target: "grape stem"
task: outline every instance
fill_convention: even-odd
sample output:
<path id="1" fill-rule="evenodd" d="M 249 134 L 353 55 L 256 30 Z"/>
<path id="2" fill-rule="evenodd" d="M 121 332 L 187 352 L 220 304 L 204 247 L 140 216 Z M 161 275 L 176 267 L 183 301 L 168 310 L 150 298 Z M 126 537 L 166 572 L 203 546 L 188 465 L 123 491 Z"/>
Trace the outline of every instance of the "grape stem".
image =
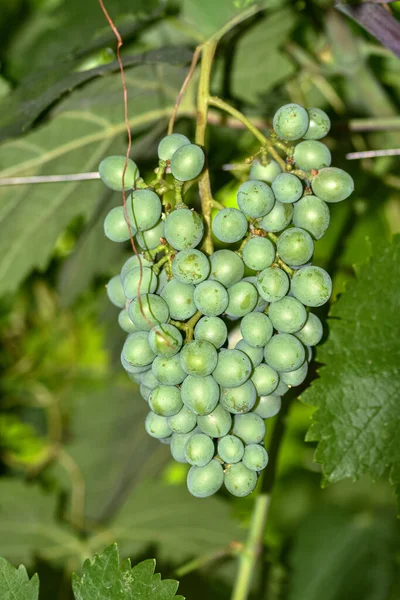
<path id="1" fill-rule="evenodd" d="M 203 315 L 200 311 L 197 311 L 186 323 L 179 321 L 170 320 L 169 323 L 173 325 L 181 330 L 185 332 L 185 343 L 192 341 L 194 336 L 194 328 L 196 324 Z"/>

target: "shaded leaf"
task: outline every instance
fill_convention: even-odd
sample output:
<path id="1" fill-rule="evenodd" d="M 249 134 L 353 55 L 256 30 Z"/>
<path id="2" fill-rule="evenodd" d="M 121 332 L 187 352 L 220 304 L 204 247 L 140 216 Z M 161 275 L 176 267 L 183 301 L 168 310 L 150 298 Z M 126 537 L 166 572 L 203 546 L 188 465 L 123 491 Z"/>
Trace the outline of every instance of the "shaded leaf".
<path id="1" fill-rule="evenodd" d="M 36 573 L 30 580 L 24 566 L 22 565 L 17 569 L 14 567 L 4 559 L 0 557 L 0 596 L 2 600 L 37 600 L 39 595 L 39 580 Z"/>

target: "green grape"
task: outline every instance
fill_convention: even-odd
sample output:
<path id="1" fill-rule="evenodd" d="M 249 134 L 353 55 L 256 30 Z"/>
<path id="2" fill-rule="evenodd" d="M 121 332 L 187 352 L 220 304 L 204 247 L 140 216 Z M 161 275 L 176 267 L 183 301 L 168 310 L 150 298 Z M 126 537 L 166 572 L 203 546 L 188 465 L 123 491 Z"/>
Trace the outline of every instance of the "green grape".
<path id="1" fill-rule="evenodd" d="M 136 331 L 138 331 L 138 329 L 135 324 L 134 324 L 130 318 L 127 309 L 122 309 L 124 310 L 121 310 L 118 316 L 118 323 L 122 330 L 128 333 L 132 333 Z"/>
<path id="2" fill-rule="evenodd" d="M 177 208 L 168 215 L 165 221 L 165 238 L 172 247 L 179 251 L 196 247 L 200 242 L 203 236 L 204 230 L 204 226 L 201 218 L 198 213 L 187 208 Z"/>
<path id="3" fill-rule="evenodd" d="M 196 306 L 194 300 L 194 295 L 195 287 L 191 284 L 185 284 L 173 279 L 167 283 L 161 292 L 161 296 L 166 302 L 168 306 L 171 318 L 180 321 L 190 318 L 196 311 Z"/>
<path id="4" fill-rule="evenodd" d="M 330 212 L 326 203 L 315 195 L 305 196 L 294 205 L 293 224 L 309 232 L 317 240 L 324 236 L 330 222 Z"/>
<path id="5" fill-rule="evenodd" d="M 187 478 L 187 483 L 188 491 L 194 496 L 200 498 L 208 497 L 216 493 L 222 486 L 224 479 L 224 474 L 222 466 L 217 460 L 213 459 L 206 465 L 201 467 L 193 466 L 190 469 Z"/>
<path id="6" fill-rule="evenodd" d="M 160 385 L 160 381 L 156 378 L 152 370 L 151 369 L 142 374 L 141 383 L 151 390 L 155 389 L 156 387 Z"/>
<path id="7" fill-rule="evenodd" d="M 238 437 L 246 444 L 259 443 L 264 439 L 265 433 L 265 424 L 262 418 L 258 415 L 254 413 L 248 413 L 244 414 L 238 414 L 234 416 L 233 423 L 233 433 Z"/>
<path id="8" fill-rule="evenodd" d="M 132 192 L 127 198 L 127 212 L 129 220 L 136 230 L 141 231 L 149 230 L 155 226 L 160 219 L 162 206 L 158 195 L 153 191 L 149 189 L 140 189 Z"/>
<path id="9" fill-rule="evenodd" d="M 126 274 L 123 281 L 123 287 L 126 298 L 133 299 L 140 295 L 151 293 L 152 294 L 155 290 L 157 286 L 157 277 L 154 271 L 148 267 L 136 267 L 136 268 L 129 270 Z"/>
<path id="10" fill-rule="evenodd" d="M 271 241 L 263 237 L 257 236 L 250 239 L 245 245 L 242 252 L 243 260 L 247 267 L 255 271 L 260 271 L 270 266 L 274 262 L 276 251 L 274 246 Z"/>
<path id="11" fill-rule="evenodd" d="M 135 375 L 138 374 L 142 374 L 146 371 L 150 369 L 150 364 L 148 364 L 144 366 L 136 366 L 129 362 L 125 357 L 122 351 L 121 354 L 121 363 L 125 371 L 129 374 Z"/>
<path id="12" fill-rule="evenodd" d="M 221 388 L 220 404 L 232 414 L 247 413 L 252 409 L 256 401 L 257 396 L 254 384 L 249 380 L 240 386 L 233 388 Z"/>
<path id="13" fill-rule="evenodd" d="M 277 387 L 271 394 L 273 396 L 280 397 L 285 395 L 289 389 L 289 387 L 282 381 L 280 381 Z"/>
<path id="14" fill-rule="evenodd" d="M 185 446 L 187 442 L 193 434 L 193 431 L 186 433 L 173 433 L 171 437 L 171 443 L 170 448 L 171 454 L 175 461 L 182 463 L 187 463 L 184 452 Z M 169 421 L 170 419 L 166 420 Z"/>
<path id="15" fill-rule="evenodd" d="M 163 416 L 157 415 L 152 411 L 147 414 L 145 421 L 145 429 L 148 434 L 152 437 L 158 439 L 166 438 L 170 436 L 172 432 L 168 424 L 167 418 Z"/>
<path id="16" fill-rule="evenodd" d="M 256 348 L 263 348 L 271 338 L 273 333 L 273 328 L 270 319 L 265 314 L 257 312 L 251 312 L 244 316 L 240 325 L 240 330 L 244 340 L 248 344 Z"/>
<path id="17" fill-rule="evenodd" d="M 148 230 L 136 233 L 136 239 L 141 248 L 148 251 L 153 250 L 158 247 L 161 243 L 161 239 L 164 238 L 164 230 L 165 228 L 164 221 L 160 220 L 155 226 Z"/>
<path id="18" fill-rule="evenodd" d="M 259 295 L 257 303 L 254 309 L 253 308 L 253 312 L 264 312 L 264 311 L 268 305 L 268 302 L 263 298 Z M 249 276 L 244 278 L 243 279 L 244 282 L 249 282 L 257 288 L 257 277 L 255 276 Z"/>
<path id="19" fill-rule="evenodd" d="M 180 352 L 170 357 L 157 356 L 152 363 L 152 372 L 159 382 L 166 385 L 179 385 L 185 379 L 186 375 L 185 371 L 182 368 L 180 361 Z"/>
<path id="20" fill-rule="evenodd" d="M 169 316 L 169 310 L 167 304 L 160 296 L 153 294 L 143 294 L 130 302 L 128 309 L 129 315 L 134 324 L 141 330 L 145 330 L 149 331 L 153 327 L 158 324 L 167 323 Z"/>
<path id="21" fill-rule="evenodd" d="M 217 363 L 217 351 L 211 343 L 203 340 L 195 340 L 186 344 L 183 348 L 180 354 L 181 366 L 188 375 L 203 377 L 210 375 L 215 368 Z"/>
<path id="22" fill-rule="evenodd" d="M 219 440 L 217 450 L 219 457 L 226 463 L 231 464 L 239 462 L 241 460 L 244 453 L 244 447 L 243 443 L 240 439 L 233 435 L 226 435 Z"/>
<path id="23" fill-rule="evenodd" d="M 139 255 L 135 255 L 131 256 L 127 259 L 122 267 L 120 274 L 121 280 L 123 283 L 124 278 L 129 271 L 140 266 L 140 263 L 144 267 L 152 267 L 154 263 L 148 260 L 141 254 Z"/>
<path id="24" fill-rule="evenodd" d="M 294 296 L 305 306 L 316 307 L 323 305 L 329 300 L 332 290 L 332 282 L 330 276 L 324 269 L 314 266 L 309 266 L 299 269 L 293 276 L 291 284 L 291 290 Z"/>
<path id="25" fill-rule="evenodd" d="M 122 355 L 127 362 L 132 365 L 138 367 L 142 367 L 151 364 L 155 357 L 155 355 L 149 343 L 149 336 L 147 332 L 141 331 L 130 334 L 126 339 L 122 351 Z"/>
<path id="26" fill-rule="evenodd" d="M 267 452 L 264 447 L 259 444 L 250 444 L 245 447 L 242 463 L 251 471 L 259 471 L 263 470 L 267 466 L 269 457 Z"/>
<path id="27" fill-rule="evenodd" d="M 282 373 L 281 379 L 286 385 L 291 386 L 297 386 L 304 382 L 306 378 L 308 371 L 308 363 L 306 360 L 299 369 L 286 373 Z"/>
<path id="28" fill-rule="evenodd" d="M 178 413 L 183 405 L 180 391 L 176 386 L 160 385 L 151 392 L 149 399 L 149 405 L 153 412 L 164 417 L 170 417 Z"/>
<path id="29" fill-rule="evenodd" d="M 291 173 L 282 173 L 273 180 L 272 189 L 276 199 L 277 200 L 282 203 L 294 203 L 301 198 L 303 191 L 303 185 L 300 179 Z"/>
<path id="30" fill-rule="evenodd" d="M 254 408 L 253 407 L 253 412 L 259 415 L 263 419 L 271 418 L 275 416 L 280 411 L 281 407 L 281 397 L 273 395 L 266 395 L 260 397 L 257 401 Z"/>
<path id="31" fill-rule="evenodd" d="M 299 266 L 305 264 L 312 256 L 314 249 L 314 243 L 309 233 L 302 229 L 294 227 L 286 230 L 279 236 L 277 244 L 277 251 L 281 259 L 287 264 L 293 266 Z"/>
<path id="32" fill-rule="evenodd" d="M 212 230 L 216 238 L 221 241 L 227 243 L 232 243 L 240 241 L 245 235 L 247 231 L 248 225 L 245 215 L 239 210 L 235 208 L 223 208 L 216 215 L 212 223 Z"/>
<path id="33" fill-rule="evenodd" d="M 314 194 L 326 202 L 330 203 L 334 203 L 342 201 L 349 197 L 354 190 L 354 182 L 351 176 L 341 168 L 329 167 L 320 170 L 317 175 L 313 178 L 311 185 Z"/>
<path id="34" fill-rule="evenodd" d="M 313 140 L 307 140 L 301 142 L 295 146 L 293 157 L 297 167 L 305 171 L 309 171 L 312 169 L 318 170 L 324 167 L 329 167 L 331 163 L 331 154 L 326 145 L 321 142 Z"/>
<path id="35" fill-rule="evenodd" d="M 153 328 L 148 335 L 149 344 L 152 350 L 156 355 L 166 357 L 171 357 L 178 353 L 182 345 L 183 341 L 181 333 L 175 326 L 168 324 L 161 324 L 163 325 L 158 325 Z"/>
<path id="36" fill-rule="evenodd" d="M 249 178 L 251 180 L 259 180 L 267 183 L 271 183 L 282 171 L 281 167 L 279 165 L 275 160 L 271 160 L 268 164 L 264 165 L 259 161 L 257 160 L 252 163 L 250 171 Z"/>
<path id="37" fill-rule="evenodd" d="M 212 318 L 224 312 L 228 304 L 228 293 L 224 286 L 216 281 L 208 280 L 199 284 L 194 291 L 194 301 L 197 308 L 202 314 Z"/>
<path id="38" fill-rule="evenodd" d="M 281 333 L 296 333 L 303 327 L 307 319 L 307 313 L 303 305 L 297 299 L 290 296 L 286 296 L 280 300 L 271 304 L 269 307 L 268 315 L 274 328 Z"/>
<path id="39" fill-rule="evenodd" d="M 129 379 L 135 383 L 140 385 L 142 376 L 142 373 L 131 373 L 127 371 L 127 376 L 128 374 Z"/>
<path id="40" fill-rule="evenodd" d="M 186 377 L 181 386 L 181 393 L 183 402 L 187 408 L 196 414 L 202 416 L 207 415 L 213 411 L 217 405 L 219 400 L 220 390 L 218 385 L 212 376 L 198 377 L 190 375 Z"/>
<path id="41" fill-rule="evenodd" d="M 295 334 L 298 339 L 304 344 L 308 346 L 314 346 L 318 344 L 321 340 L 323 335 L 323 328 L 321 320 L 317 316 L 310 312 L 309 311 L 306 323 L 302 329 Z"/>
<path id="42" fill-rule="evenodd" d="M 116 206 L 106 216 L 104 223 L 104 232 L 107 238 L 114 242 L 124 242 L 130 239 L 130 235 L 134 236 L 136 233 L 136 229 L 132 228 L 130 233 L 128 225 L 125 219 L 124 208 L 121 206 Z"/>
<path id="43" fill-rule="evenodd" d="M 220 438 L 226 435 L 230 431 L 232 424 L 232 419 L 231 415 L 221 404 L 217 404 L 213 411 L 204 416 L 198 416 L 197 422 L 202 432 L 214 438 Z"/>
<path id="44" fill-rule="evenodd" d="M 215 348 L 219 349 L 225 342 L 227 338 L 227 327 L 224 321 L 217 317 L 207 317 L 205 316 L 200 319 L 196 325 L 194 331 L 194 338 L 197 340 L 204 340 L 210 342 Z"/>
<path id="45" fill-rule="evenodd" d="M 261 363 L 263 359 L 263 348 L 258 348 L 250 345 L 243 339 L 236 344 L 235 348 L 245 353 L 249 358 L 251 362 L 253 368 L 257 367 Z"/>
<path id="46" fill-rule="evenodd" d="M 273 127 L 278 136 L 283 139 L 291 141 L 296 140 L 304 136 L 309 126 L 309 119 L 307 111 L 301 106 L 297 104 L 292 103 L 282 106 L 275 114 L 273 120 Z"/>
<path id="47" fill-rule="evenodd" d="M 312 140 L 320 139 L 326 136 L 329 132 L 331 124 L 328 115 L 322 110 L 318 108 L 312 108 L 307 110 L 309 118 L 309 124 L 306 133 L 302 136 L 306 139 L 314 139 Z"/>
<path id="48" fill-rule="evenodd" d="M 211 270 L 209 278 L 217 281 L 226 287 L 228 287 L 238 282 L 243 278 L 244 272 L 244 265 L 242 260 L 239 255 L 232 251 L 227 249 L 223 249 L 214 252 L 210 257 L 211 266 Z"/>
<path id="49" fill-rule="evenodd" d="M 283 203 L 276 201 L 274 207 L 269 214 L 264 217 L 259 222 L 259 227 L 263 230 L 269 232 L 279 232 L 289 225 L 292 219 L 293 213 L 293 205 L 289 203 Z"/>
<path id="50" fill-rule="evenodd" d="M 282 269 L 269 267 L 269 268 L 263 270 L 257 277 L 257 288 L 260 295 L 269 302 L 275 302 L 284 297 L 287 293 L 290 285 L 288 276 Z"/>
<path id="51" fill-rule="evenodd" d="M 122 191 L 123 187 L 123 172 L 125 168 L 126 160 L 126 156 L 109 156 L 101 161 L 99 168 L 99 175 L 104 184 L 109 188 L 115 191 Z M 137 179 L 139 176 L 138 168 L 135 162 L 128 158 L 128 163 L 124 177 L 124 188 L 129 189 L 133 188 Z"/>
<path id="52" fill-rule="evenodd" d="M 264 216 L 272 210 L 275 200 L 274 195 L 270 187 L 264 181 L 249 180 L 240 185 L 237 195 L 237 202 L 240 209 L 245 215 L 251 218 L 259 218 Z"/>
<path id="53" fill-rule="evenodd" d="M 165 136 L 160 142 L 158 146 L 158 156 L 160 160 L 166 161 L 170 160 L 175 152 L 180 148 L 185 145 L 189 145 L 190 141 L 185 135 L 176 133 Z"/>
<path id="54" fill-rule="evenodd" d="M 120 308 L 125 307 L 126 301 L 124 290 L 119 275 L 116 275 L 110 279 L 106 286 L 106 289 L 109 300 L 116 306 Z"/>
<path id="55" fill-rule="evenodd" d="M 195 414 L 191 411 L 184 405 L 179 412 L 172 416 L 168 418 L 168 424 L 171 429 L 175 433 L 188 433 L 192 431 L 196 426 L 197 422 L 197 418 Z"/>
<path id="56" fill-rule="evenodd" d="M 165 269 L 162 269 L 159 274 L 158 280 L 158 284 L 156 289 L 156 293 L 160 295 L 163 289 L 164 289 L 168 282 L 168 275 Z"/>
<path id="57" fill-rule="evenodd" d="M 176 150 L 172 156 L 170 163 L 171 171 L 174 178 L 182 182 L 193 180 L 200 174 L 204 166 L 205 160 L 204 152 L 201 147 L 194 144 L 185 144 Z"/>
<path id="58" fill-rule="evenodd" d="M 218 354 L 218 359 L 217 366 L 213 373 L 213 376 L 217 383 L 223 387 L 237 387 L 249 379 L 252 371 L 252 367 L 249 357 L 244 353 L 239 350 L 227 350 L 223 349 Z"/>
<path id="59" fill-rule="evenodd" d="M 203 433 L 196 433 L 190 437 L 185 446 L 184 450 L 186 459 L 189 464 L 199 467 L 202 467 L 206 465 L 213 459 L 215 452 L 214 442 L 210 437 Z"/>
<path id="60" fill-rule="evenodd" d="M 142 383 L 140 385 L 140 393 L 143 399 L 147 401 L 149 400 L 152 390 L 146 386 Z"/>
<path id="61" fill-rule="evenodd" d="M 226 308 L 226 312 L 229 316 L 239 318 L 237 317 L 242 317 L 253 310 L 257 304 L 258 298 L 258 293 L 256 288 L 252 283 L 243 281 L 232 285 L 228 290 L 228 304 Z"/>
<path id="62" fill-rule="evenodd" d="M 279 376 L 277 372 L 268 365 L 264 363 L 260 363 L 254 370 L 251 379 L 255 387 L 258 396 L 266 396 L 273 393 L 277 387 L 279 382 Z"/>
<path id="63" fill-rule="evenodd" d="M 208 257 L 201 251 L 194 249 L 187 249 L 179 252 L 174 258 L 172 264 L 172 269 L 173 275 L 180 283 L 198 284 L 205 280 L 208 276 L 210 271 L 210 263 Z"/>
<path id="64" fill-rule="evenodd" d="M 237 497 L 243 497 L 247 496 L 253 492 L 257 483 L 257 474 L 246 467 L 242 461 L 229 465 L 224 474 L 224 485 L 231 494 Z"/>
<path id="65" fill-rule="evenodd" d="M 285 372 L 293 371 L 299 368 L 303 363 L 305 359 L 305 352 L 304 347 L 296 337 L 290 334 L 283 333 L 274 335 L 268 344 L 265 348 L 265 360 L 267 364 L 280 373 Z"/>

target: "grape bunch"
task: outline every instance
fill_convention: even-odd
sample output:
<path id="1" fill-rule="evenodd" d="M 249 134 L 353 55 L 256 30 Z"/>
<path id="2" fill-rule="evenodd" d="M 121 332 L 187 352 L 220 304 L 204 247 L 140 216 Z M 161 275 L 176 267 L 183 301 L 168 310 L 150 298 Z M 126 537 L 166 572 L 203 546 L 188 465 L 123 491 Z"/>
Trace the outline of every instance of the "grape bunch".
<path id="1" fill-rule="evenodd" d="M 320 239 L 328 228 L 330 216 L 328 204 L 345 200 L 353 190 L 353 180 L 345 171 L 331 166 L 331 151 L 319 140 L 329 132 L 329 116 L 317 108 L 307 110 L 294 103 L 280 108 L 274 116 L 272 142 L 286 153 L 285 170 L 274 160 L 253 161 L 248 180 L 239 185 L 236 208 L 221 208 L 212 221 L 213 236 L 227 246 L 208 255 L 202 249 L 204 226 L 202 216 L 185 205 L 180 196 L 173 209 L 156 188 L 169 166 L 176 187 L 201 175 L 205 162 L 204 151 L 182 134 L 167 135 L 159 144 L 158 181 L 147 186 L 140 177 L 136 164 L 129 160 L 124 179 L 128 192 L 126 205 L 113 208 L 104 221 L 105 236 L 116 242 L 127 241 L 132 235 L 140 251 L 125 262 L 120 273 L 109 281 L 107 291 L 111 302 L 120 307 L 119 324 L 128 335 L 122 350 L 121 361 L 130 378 L 139 384 L 141 394 L 150 407 L 144 425 L 149 435 L 169 445 L 174 460 L 191 465 L 187 478 L 188 489 L 196 497 L 207 497 L 217 492 L 223 484 L 234 496 L 246 496 L 255 489 L 258 476 L 268 463 L 268 454 L 264 447 L 265 421 L 279 412 L 282 397 L 290 387 L 300 385 L 306 378 L 313 347 L 322 339 L 322 321 L 310 310 L 329 301 L 332 287 L 329 273 L 312 264 L 314 241 Z M 108 157 L 99 165 L 102 181 L 113 190 L 121 190 L 125 157 Z M 235 343 L 227 332 L 239 324 L 241 338 Z"/>

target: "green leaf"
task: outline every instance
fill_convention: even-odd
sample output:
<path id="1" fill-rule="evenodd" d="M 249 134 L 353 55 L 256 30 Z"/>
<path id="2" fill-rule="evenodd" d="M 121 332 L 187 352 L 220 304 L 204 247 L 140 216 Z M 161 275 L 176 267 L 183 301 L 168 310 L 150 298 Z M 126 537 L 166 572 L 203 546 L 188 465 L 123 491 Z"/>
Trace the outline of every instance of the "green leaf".
<path id="1" fill-rule="evenodd" d="M 84 562 L 82 576 L 73 575 L 73 589 L 76 600 L 173 600 L 184 600 L 182 596 L 175 596 L 179 583 L 173 580 L 161 580 L 160 574 L 154 574 L 155 566 L 155 560 L 146 560 L 131 568 L 129 559 L 120 564 L 119 555 L 117 545 L 113 544 L 104 550 L 101 555 L 96 555 L 93 561 L 88 560 Z"/>
<path id="2" fill-rule="evenodd" d="M 400 415 L 398 407 L 398 387 L 400 368 L 400 347 L 398 341 L 398 333 L 400 329 L 400 315 L 398 297 L 398 283 L 400 279 L 400 237 L 396 236 L 392 242 L 377 248 L 370 262 L 357 269 L 358 278 L 333 307 L 328 323 L 330 333 L 327 342 L 318 349 L 317 360 L 325 365 L 319 371 L 319 377 L 301 397 L 302 402 L 319 407 L 313 416 L 314 421 L 308 433 L 307 440 L 319 442 L 315 456 L 317 462 L 322 463 L 325 483 L 337 482 L 346 477 L 356 479 L 367 472 L 375 480 L 391 467 L 391 475 L 396 492 L 400 493 L 399 478 L 400 452 Z"/>
<path id="3" fill-rule="evenodd" d="M 351 515 L 330 507 L 314 512 L 303 521 L 296 536 L 294 546 L 289 557 L 292 575 L 289 587 L 289 600 L 374 600 L 386 600 L 393 582 L 396 567 L 394 563 L 392 551 L 398 539 L 398 532 L 390 522 L 374 519 L 366 515 Z"/>
<path id="4" fill-rule="evenodd" d="M 3 600 L 38 600 L 39 594 L 39 581 L 37 573 L 30 580 L 24 566 L 22 565 L 17 569 L 10 564 L 5 559 L 0 557 L 0 598 Z"/>

